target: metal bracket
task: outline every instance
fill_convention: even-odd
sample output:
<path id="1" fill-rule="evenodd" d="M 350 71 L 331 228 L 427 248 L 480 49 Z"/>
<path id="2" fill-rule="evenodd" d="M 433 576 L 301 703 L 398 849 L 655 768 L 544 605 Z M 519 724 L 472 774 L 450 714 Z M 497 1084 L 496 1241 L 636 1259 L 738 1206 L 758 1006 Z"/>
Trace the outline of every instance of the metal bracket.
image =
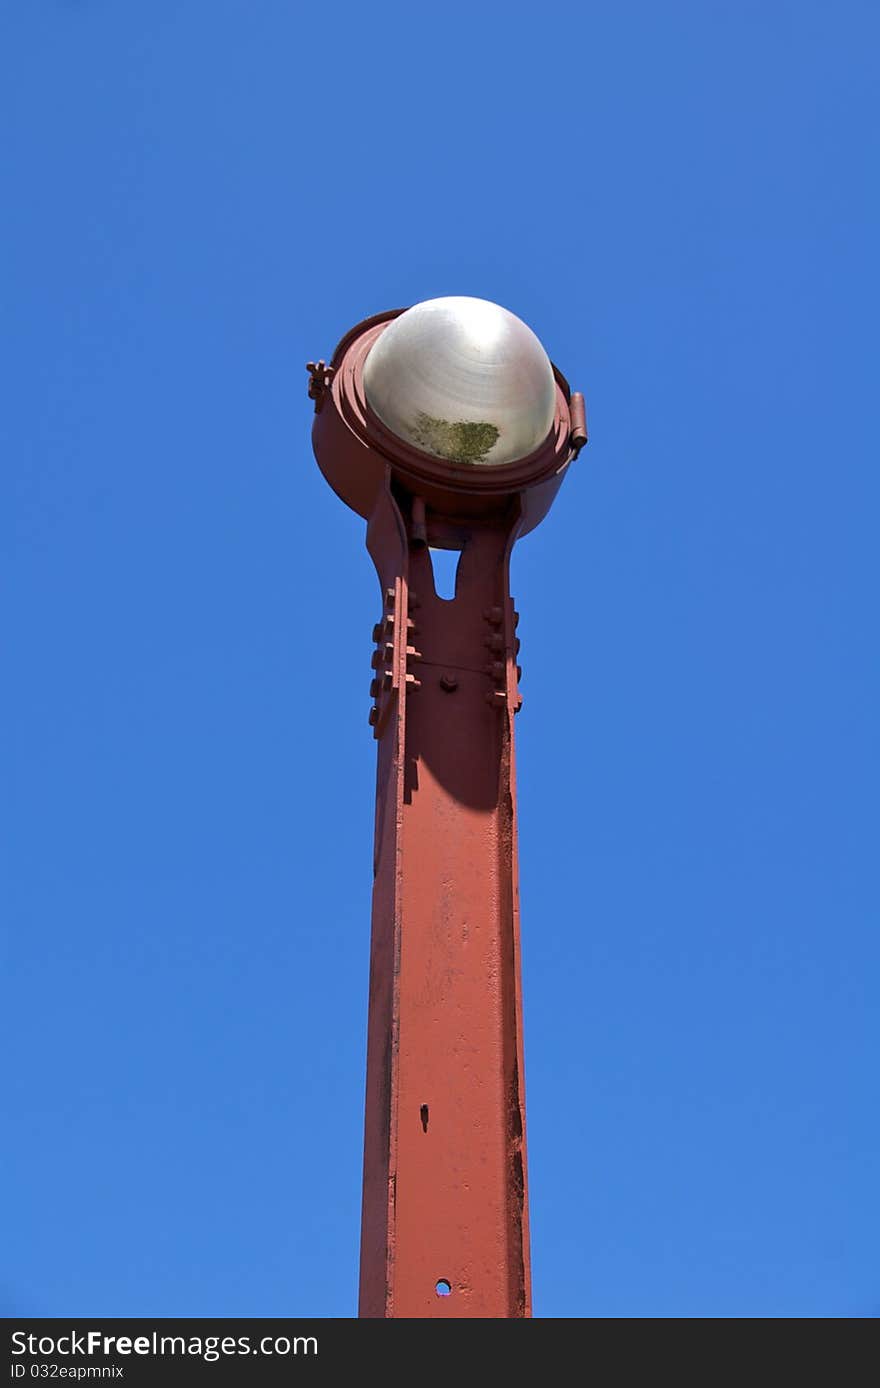
<path id="1" fill-rule="evenodd" d="M 569 441 L 575 459 L 588 440 L 588 434 L 586 420 L 585 403 L 583 394 L 579 392 L 573 392 L 570 401 L 570 411 L 571 427 Z"/>
<path id="2" fill-rule="evenodd" d="M 371 660 L 373 678 L 370 687 L 370 695 L 374 702 L 369 715 L 369 722 L 374 730 L 374 737 L 378 738 L 384 729 L 393 699 L 398 694 L 401 682 L 398 676 L 398 638 L 402 647 L 400 654 L 403 658 L 403 682 L 408 692 L 416 692 L 421 686 L 421 681 L 409 669 L 409 664 L 420 660 L 421 652 L 407 640 L 414 633 L 415 623 L 408 615 L 404 618 L 405 626 L 399 638 L 397 632 L 399 621 L 396 589 L 390 586 L 386 589 L 382 619 L 373 626 L 372 635 L 375 648 Z M 409 607 L 416 607 L 418 600 L 416 594 L 408 593 Z"/>
<path id="3" fill-rule="evenodd" d="M 310 374 L 308 389 L 308 397 L 315 401 L 315 408 L 316 412 L 320 411 L 326 393 L 329 388 L 335 373 L 335 368 L 327 366 L 322 359 L 317 362 L 307 362 L 306 369 Z"/>

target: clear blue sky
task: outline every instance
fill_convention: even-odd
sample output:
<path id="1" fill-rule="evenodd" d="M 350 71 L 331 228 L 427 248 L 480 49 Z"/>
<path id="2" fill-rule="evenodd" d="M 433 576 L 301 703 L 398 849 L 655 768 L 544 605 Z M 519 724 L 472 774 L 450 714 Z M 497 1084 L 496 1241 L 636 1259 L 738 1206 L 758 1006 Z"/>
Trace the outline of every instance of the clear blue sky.
<path id="1" fill-rule="evenodd" d="M 354 1315 L 356 1293 L 375 744 L 367 727 L 370 638 L 379 598 L 360 523 L 330 492 L 311 458 L 305 366 L 365 314 L 447 293 L 491 297 L 523 316 L 588 402 L 592 436 L 546 524 L 517 548 L 513 587 L 522 615 L 524 712 L 518 721 L 528 1106 L 535 1310 L 540 1317 L 865 1317 L 879 1314 L 878 1234 L 877 528 L 877 7 L 867 3 L 643 3 L 309 5 L 251 0 L 18 0 L 0 16 L 3 584 L 3 1150 L 0 1293 L 7 1316 Z"/>

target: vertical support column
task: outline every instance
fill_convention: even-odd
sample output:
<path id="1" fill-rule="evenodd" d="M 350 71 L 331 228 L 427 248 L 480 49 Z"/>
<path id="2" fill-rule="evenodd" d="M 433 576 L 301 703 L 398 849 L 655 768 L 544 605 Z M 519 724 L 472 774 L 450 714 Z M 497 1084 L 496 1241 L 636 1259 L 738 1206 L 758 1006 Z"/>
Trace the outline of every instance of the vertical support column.
<path id="1" fill-rule="evenodd" d="M 530 1312 L 513 715 L 518 705 L 515 620 L 509 593 L 509 558 L 519 516 L 465 530 L 434 530 L 421 505 L 404 497 L 398 506 L 388 480 L 368 525 L 367 543 L 379 574 L 386 606 L 376 636 L 373 722 L 378 756 L 361 1261 L 361 1317 L 524 1317 Z M 430 555 L 424 540 L 461 544 L 455 599 L 444 601 L 435 592 Z"/>

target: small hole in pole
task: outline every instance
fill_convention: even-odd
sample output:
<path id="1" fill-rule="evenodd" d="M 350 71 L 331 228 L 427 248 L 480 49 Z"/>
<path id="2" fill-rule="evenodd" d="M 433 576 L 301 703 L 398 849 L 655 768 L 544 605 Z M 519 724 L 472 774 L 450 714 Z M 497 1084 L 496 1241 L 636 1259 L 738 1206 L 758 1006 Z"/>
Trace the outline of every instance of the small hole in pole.
<path id="1" fill-rule="evenodd" d="M 427 1133 L 428 1129 L 429 1113 L 429 1108 L 427 1104 L 422 1104 L 420 1108 L 420 1118 L 424 1133 Z"/>
<path id="2" fill-rule="evenodd" d="M 442 1278 L 437 1281 L 435 1288 L 436 1294 L 441 1297 L 445 1297 L 450 1295 L 452 1289 L 451 1284 L 448 1279 Z"/>

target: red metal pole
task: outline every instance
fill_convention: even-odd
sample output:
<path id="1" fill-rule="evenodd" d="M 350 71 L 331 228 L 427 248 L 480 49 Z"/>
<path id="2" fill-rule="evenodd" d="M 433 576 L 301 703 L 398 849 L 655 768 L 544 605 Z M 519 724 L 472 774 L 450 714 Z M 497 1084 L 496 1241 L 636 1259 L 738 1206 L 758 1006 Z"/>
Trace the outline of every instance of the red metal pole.
<path id="1" fill-rule="evenodd" d="M 516 621 L 509 592 L 509 559 L 514 540 L 541 522 L 587 437 L 583 401 L 554 366 L 556 402 L 552 428 L 531 454 L 496 465 L 476 467 L 418 449 L 388 429 L 369 405 L 363 364 L 399 310 L 369 318 L 344 335 L 331 360 L 308 363 L 315 454 L 326 479 L 344 501 L 367 520 L 367 544 L 380 578 L 384 611 L 375 631 L 372 725 L 378 745 L 359 1314 L 363 1317 L 527 1317 L 531 1314 L 527 1199 L 513 718 L 519 706 Z M 460 551 L 455 597 L 445 601 L 435 592 L 430 547 Z"/>
<path id="2" fill-rule="evenodd" d="M 513 724 L 518 698 L 513 609 L 508 590 L 509 556 L 520 518 L 516 498 L 500 520 L 452 530 L 410 497 L 393 495 L 389 476 L 370 517 L 367 541 L 386 599 L 377 631 L 374 728 L 378 741 L 378 762 L 362 1230 L 360 1316 L 373 1317 L 524 1317 L 530 1312 Z M 454 600 L 437 597 L 426 539 L 442 547 L 462 547 Z"/>

